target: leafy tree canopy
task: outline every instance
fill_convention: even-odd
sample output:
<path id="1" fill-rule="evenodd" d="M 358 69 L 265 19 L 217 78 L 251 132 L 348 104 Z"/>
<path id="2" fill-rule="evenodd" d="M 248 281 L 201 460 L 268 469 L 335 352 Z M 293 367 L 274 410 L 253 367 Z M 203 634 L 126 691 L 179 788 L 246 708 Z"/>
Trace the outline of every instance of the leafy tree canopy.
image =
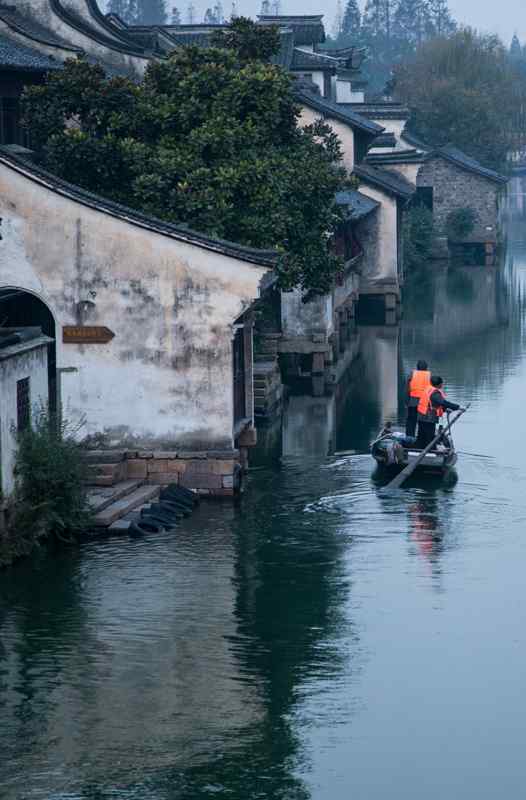
<path id="1" fill-rule="evenodd" d="M 260 248 L 273 248 L 282 253 L 278 268 L 281 284 L 285 289 L 297 285 L 311 291 L 326 291 L 341 263 L 331 252 L 330 240 L 339 222 L 333 196 L 346 182 L 338 139 L 323 122 L 305 128 L 297 127 L 298 113 L 291 90 L 291 77 L 268 61 L 272 53 L 269 32 L 240 17 L 234 21 L 231 32 L 221 39 L 222 46 L 203 49 L 191 47 L 179 49 L 168 60 L 150 63 L 143 81 L 139 85 L 123 78 L 107 79 L 101 67 L 70 59 L 63 70 L 50 74 L 45 85 L 27 89 L 24 101 L 25 117 L 44 166 L 56 174 L 87 189 L 170 222 L 183 223 L 210 235 Z M 259 53 L 259 59 L 250 59 L 251 52 Z"/>
<path id="2" fill-rule="evenodd" d="M 467 153 L 490 166 L 500 168 L 505 161 L 513 134 L 513 113 L 516 83 L 507 52 L 496 36 L 480 35 L 470 29 L 463 29 L 448 38 L 439 38 L 426 42 L 417 50 L 416 54 L 399 65 L 395 73 L 395 92 L 397 97 L 409 105 L 413 112 L 408 126 L 414 133 L 432 145 L 439 146 L 452 142 Z"/>

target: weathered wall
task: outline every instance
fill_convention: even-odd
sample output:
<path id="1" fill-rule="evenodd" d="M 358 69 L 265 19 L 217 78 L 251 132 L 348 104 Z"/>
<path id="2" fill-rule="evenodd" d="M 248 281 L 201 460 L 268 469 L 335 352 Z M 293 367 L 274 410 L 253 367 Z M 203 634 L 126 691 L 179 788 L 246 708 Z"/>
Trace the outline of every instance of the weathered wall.
<path id="1" fill-rule="evenodd" d="M 309 337 L 316 333 L 329 335 L 333 332 L 333 308 L 332 295 L 328 294 L 315 298 L 306 304 L 302 302 L 302 292 L 298 289 L 281 293 L 281 312 L 282 330 L 284 338 L 303 337 Z"/>
<path id="2" fill-rule="evenodd" d="M 339 138 L 341 143 L 343 155 L 343 162 L 346 168 L 350 171 L 354 170 L 355 158 L 355 143 L 353 128 L 337 120 L 325 116 L 320 113 L 302 105 L 299 123 L 303 126 L 309 125 L 320 119 L 324 119 L 328 123 Z"/>
<path id="3" fill-rule="evenodd" d="M 378 238 L 376 249 L 376 259 L 367 258 L 363 268 L 360 288 L 362 292 L 367 293 L 371 291 L 380 283 L 390 282 L 398 284 L 398 233 L 397 202 L 395 198 L 378 188 L 369 185 L 362 180 L 360 187 L 360 192 L 381 203 L 377 213 L 377 224 L 376 231 Z"/>
<path id="4" fill-rule="evenodd" d="M 460 168 L 440 157 L 433 157 L 418 170 L 417 187 L 433 187 L 433 207 L 435 221 L 439 228 L 444 228 L 448 213 L 456 209 L 466 207 L 472 207 L 478 215 L 477 228 L 484 229 L 487 225 L 496 228 L 498 220 L 498 205 L 497 201 L 500 190 L 498 185 L 481 176 Z"/>
<path id="5" fill-rule="evenodd" d="M 418 172 L 422 165 L 417 163 L 416 164 L 410 163 L 405 164 L 395 163 L 390 163 L 388 169 L 399 174 L 415 186 L 417 185 L 417 176 Z"/>
<path id="6" fill-rule="evenodd" d="M 0 215 L 3 221 L 0 248 L 0 284 L 33 291 L 48 305 L 57 322 L 57 364 L 60 374 L 62 402 L 70 418 L 85 417 L 84 434 L 106 432 L 112 445 L 146 445 L 164 449 L 177 447 L 206 449 L 232 447 L 233 415 L 232 337 L 234 321 L 259 294 L 260 281 L 268 268 L 149 229 L 105 212 L 101 206 L 92 207 L 55 191 L 54 184 L 31 179 L 32 172 L 0 158 Z M 107 345 L 62 344 L 62 325 L 106 325 L 116 337 Z"/>
<path id="7" fill-rule="evenodd" d="M 385 129 L 384 133 L 393 133 L 398 141 L 406 125 L 407 119 L 395 119 L 383 118 L 381 114 L 378 118 L 374 118 L 371 120 Z M 355 110 L 359 112 L 359 108 Z"/>
<path id="8" fill-rule="evenodd" d="M 15 431 L 17 423 L 17 382 L 25 378 L 30 378 L 30 397 L 31 411 L 33 416 L 40 403 L 47 404 L 48 397 L 47 345 L 47 339 L 44 343 L 28 342 L 22 345 L 16 345 L 0 351 L 0 455 L 1 459 L 0 488 L 5 497 L 14 490 L 14 479 L 13 470 L 15 463 L 17 445 Z"/>

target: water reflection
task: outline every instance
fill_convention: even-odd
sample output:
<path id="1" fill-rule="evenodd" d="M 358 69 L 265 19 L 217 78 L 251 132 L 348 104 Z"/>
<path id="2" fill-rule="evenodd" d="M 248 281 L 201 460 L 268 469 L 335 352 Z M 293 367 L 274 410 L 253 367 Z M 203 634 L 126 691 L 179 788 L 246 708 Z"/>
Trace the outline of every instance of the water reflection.
<path id="1" fill-rule="evenodd" d="M 419 798 L 520 796 L 524 779 L 523 742 L 526 732 L 523 702 L 524 622 L 523 596 L 526 510 L 526 471 L 517 443 L 523 431 L 521 401 L 526 373 L 522 282 L 526 273 L 523 190 L 514 186 L 510 255 L 501 268 L 434 268 L 407 287 L 406 315 L 401 327 L 361 327 L 358 355 L 331 395 L 291 397 L 282 422 L 261 433 L 260 455 L 250 476 L 250 489 L 239 508 L 218 504 L 203 507 L 175 533 L 131 541 L 121 539 L 21 565 L 0 577 L 0 795 L 7 800 L 110 800 L 197 800 L 214 796 L 245 800 L 383 800 L 387 797 Z M 401 381 L 418 357 L 427 357 L 446 378 L 450 395 L 474 402 L 457 435 L 459 450 L 492 456 L 462 455 L 457 485 L 416 481 L 396 496 L 382 497 L 373 480 L 368 444 L 387 417 L 403 417 Z"/>

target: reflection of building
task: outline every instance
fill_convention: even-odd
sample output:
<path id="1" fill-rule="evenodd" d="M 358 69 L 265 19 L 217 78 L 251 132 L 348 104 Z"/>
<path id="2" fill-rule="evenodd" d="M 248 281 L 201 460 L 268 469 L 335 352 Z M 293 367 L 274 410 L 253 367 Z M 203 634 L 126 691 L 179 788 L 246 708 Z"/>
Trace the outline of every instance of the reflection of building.
<path id="1" fill-rule="evenodd" d="M 334 450 L 334 442 L 336 415 L 334 395 L 330 396 L 314 397 L 307 395 L 300 396 L 290 396 L 283 415 L 282 440 L 282 455 L 295 457 L 304 456 L 315 456 L 323 459 Z"/>

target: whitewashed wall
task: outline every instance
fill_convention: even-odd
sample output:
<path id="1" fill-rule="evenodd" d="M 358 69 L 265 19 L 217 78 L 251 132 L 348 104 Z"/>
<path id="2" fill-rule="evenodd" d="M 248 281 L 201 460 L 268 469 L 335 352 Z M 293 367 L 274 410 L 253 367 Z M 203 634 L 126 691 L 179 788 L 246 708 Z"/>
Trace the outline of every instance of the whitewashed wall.
<path id="1" fill-rule="evenodd" d="M 161 233 L 106 212 L 100 205 L 91 206 L 55 191 L 53 183 L 32 179 L 32 170 L 14 166 L 6 157 L 0 157 L 0 216 L 3 220 L 0 247 L 0 286 L 10 286 L 31 291 L 47 304 L 57 323 L 57 366 L 60 372 L 61 396 L 67 415 L 76 420 L 85 416 L 84 434 L 106 433 L 114 445 L 137 443 L 163 449 L 181 445 L 184 449 L 231 447 L 233 427 L 232 356 L 233 323 L 258 295 L 261 280 L 268 268 Z M 62 344 L 61 327 L 82 324 L 109 326 L 116 338 L 106 345 Z M 87 301 L 92 304 L 83 316 L 77 304 Z"/>
<path id="2" fill-rule="evenodd" d="M 348 171 L 352 173 L 355 163 L 355 147 L 354 132 L 352 127 L 330 117 L 326 117 L 320 113 L 305 106 L 302 106 L 299 124 L 305 126 L 312 124 L 317 120 L 322 119 L 328 123 L 339 138 L 341 143 L 343 155 L 343 162 Z"/>
<path id="3" fill-rule="evenodd" d="M 361 292 L 380 281 L 390 280 L 394 282 L 398 282 L 398 233 L 397 202 L 395 198 L 380 189 L 361 182 L 359 188 L 360 192 L 381 203 L 377 213 L 378 225 L 377 229 L 378 233 L 377 258 L 373 263 L 367 261 L 367 268 L 362 275 Z"/>
<path id="4" fill-rule="evenodd" d="M 41 339 L 17 345 L 0 350 L 0 456 L 1 460 L 0 487 L 4 496 L 8 496 L 13 492 L 15 481 L 13 471 L 15 465 L 17 445 L 16 437 L 17 413 L 17 381 L 30 378 L 30 404 L 32 418 L 40 404 L 48 404 L 47 337 Z"/>

